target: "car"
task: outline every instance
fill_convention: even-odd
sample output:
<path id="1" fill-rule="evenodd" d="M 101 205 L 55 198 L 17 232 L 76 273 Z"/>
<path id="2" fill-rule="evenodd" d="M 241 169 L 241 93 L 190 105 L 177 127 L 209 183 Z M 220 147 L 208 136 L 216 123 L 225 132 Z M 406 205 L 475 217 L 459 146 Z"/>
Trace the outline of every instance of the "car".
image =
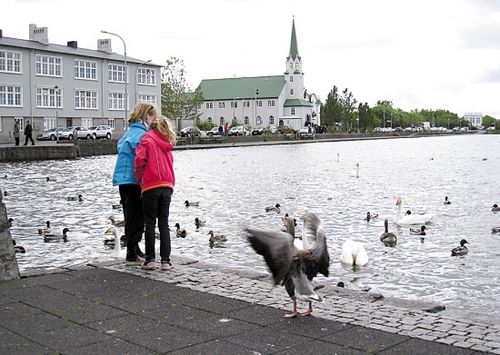
<path id="1" fill-rule="evenodd" d="M 228 132 L 228 136 L 241 136 L 248 135 L 250 134 L 249 130 L 245 127 L 241 126 L 233 126 Z"/>
<path id="2" fill-rule="evenodd" d="M 186 127 L 180 130 L 179 135 L 182 137 L 191 137 L 192 135 L 197 136 L 201 136 L 203 135 L 201 130 L 199 128 L 189 126 L 191 127 Z"/>
<path id="3" fill-rule="evenodd" d="M 78 139 L 93 139 L 93 132 L 92 132 L 87 128 L 83 126 L 73 126 L 68 128 L 68 130 L 67 139 L 72 140 L 73 140 L 75 133 L 76 133 Z"/>
<path id="4" fill-rule="evenodd" d="M 315 131 L 313 127 L 309 126 L 304 126 L 299 130 L 299 134 L 301 137 L 306 136 L 310 137 L 314 137 L 315 133 Z"/>
<path id="5" fill-rule="evenodd" d="M 96 139 L 101 138 L 111 139 L 112 133 L 112 129 L 110 126 L 106 125 L 96 125 L 98 126 L 91 127 L 88 129 L 88 133 L 92 136 L 92 139 Z"/>
<path id="6" fill-rule="evenodd" d="M 206 133 L 208 134 L 206 135 L 211 136 L 216 136 L 220 135 L 219 132 L 219 127 L 214 127 Z"/>
<path id="7" fill-rule="evenodd" d="M 261 125 L 260 125 L 256 127 L 251 131 L 251 134 L 252 136 L 257 135 L 261 135 L 267 130 L 265 126 Z"/>
<path id="8" fill-rule="evenodd" d="M 492 131 L 496 129 L 496 127 L 495 126 L 491 126 L 487 128 L 486 127 L 486 131 Z"/>
<path id="9" fill-rule="evenodd" d="M 292 128 L 284 126 L 282 126 L 277 129 L 279 134 L 285 134 L 296 133 L 296 130 Z"/>
<path id="10" fill-rule="evenodd" d="M 46 140 L 50 140 L 55 141 L 59 139 L 57 138 L 61 139 L 61 137 L 67 130 L 67 128 L 61 127 L 57 128 L 53 128 L 45 131 L 41 134 L 38 135 L 36 139 L 39 141 Z"/>

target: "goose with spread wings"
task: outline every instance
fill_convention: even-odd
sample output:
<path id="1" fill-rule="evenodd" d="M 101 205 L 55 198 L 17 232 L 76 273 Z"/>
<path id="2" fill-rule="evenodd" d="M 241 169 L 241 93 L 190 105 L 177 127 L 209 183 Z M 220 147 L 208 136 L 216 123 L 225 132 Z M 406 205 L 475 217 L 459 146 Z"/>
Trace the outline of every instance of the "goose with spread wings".
<path id="1" fill-rule="evenodd" d="M 294 238 L 289 232 L 263 230 L 254 228 L 247 228 L 246 231 L 251 234 L 248 239 L 253 249 L 259 254 L 263 256 L 273 276 L 275 285 L 282 284 L 292 300 L 292 312 L 284 316 L 290 318 L 297 317 L 299 314 L 305 316 L 312 314 L 312 301 L 322 302 L 321 297 L 315 293 L 314 288 L 311 282 L 318 273 L 328 276 L 330 259 L 328 252 L 325 233 L 320 220 L 314 213 L 307 212 L 301 216 L 314 238 L 313 244 L 304 243 L 304 249 L 300 249 L 294 246 Z M 297 299 L 310 302 L 308 310 L 302 313 L 297 312 Z"/>

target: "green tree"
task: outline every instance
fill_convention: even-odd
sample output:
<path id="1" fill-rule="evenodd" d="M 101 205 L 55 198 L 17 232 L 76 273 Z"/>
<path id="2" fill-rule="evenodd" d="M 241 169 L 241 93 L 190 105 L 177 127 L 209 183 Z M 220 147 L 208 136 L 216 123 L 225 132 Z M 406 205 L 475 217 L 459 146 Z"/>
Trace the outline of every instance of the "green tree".
<path id="1" fill-rule="evenodd" d="M 498 125 L 497 124 L 497 120 L 494 117 L 487 115 L 483 117 L 483 125 L 485 128 Z"/>
<path id="2" fill-rule="evenodd" d="M 181 127 L 179 120 L 188 119 L 192 119 L 195 123 L 199 115 L 198 107 L 203 101 L 203 96 L 200 88 L 197 88 L 193 93 L 190 89 L 187 83 L 185 66 L 183 60 L 176 57 L 171 57 L 166 61 L 166 65 L 162 71 L 162 81 L 161 86 L 162 114 L 176 121 L 176 127 L 178 131 Z"/>
<path id="3" fill-rule="evenodd" d="M 335 85 L 328 94 L 327 98 L 324 104 L 322 102 L 320 110 L 322 124 L 329 127 L 333 127 L 338 125 L 341 120 L 342 108 L 341 99 L 338 94 L 338 90 Z"/>
<path id="4" fill-rule="evenodd" d="M 342 93 L 342 97 L 340 99 L 342 114 L 343 127 L 346 130 L 352 131 L 356 127 L 357 109 L 356 105 L 358 101 L 354 97 L 351 91 L 350 92 L 347 87 Z"/>

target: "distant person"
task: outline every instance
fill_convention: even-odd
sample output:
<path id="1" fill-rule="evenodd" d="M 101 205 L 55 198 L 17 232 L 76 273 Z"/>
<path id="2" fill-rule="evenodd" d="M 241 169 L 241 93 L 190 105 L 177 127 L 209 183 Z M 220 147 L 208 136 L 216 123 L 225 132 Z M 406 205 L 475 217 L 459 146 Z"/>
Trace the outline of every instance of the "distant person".
<path id="1" fill-rule="evenodd" d="M 113 176 L 113 186 L 118 186 L 125 219 L 125 236 L 127 244 L 126 264 L 132 266 L 140 266 L 143 260 L 144 254 L 140 249 L 138 244 L 142 238 L 144 227 L 144 219 L 141 196 L 141 188 L 136 179 L 134 173 L 134 163 L 136 155 L 136 149 L 139 144 L 141 139 L 147 132 L 149 123 L 157 116 L 157 112 L 155 108 L 152 104 L 142 102 L 136 104 L 128 120 L 129 124 L 128 128 L 123 136 L 118 142 L 118 155 Z"/>
<path id="2" fill-rule="evenodd" d="M 227 122 L 226 122 L 224 126 L 224 135 L 227 136 L 229 130 L 229 126 Z"/>
<path id="3" fill-rule="evenodd" d="M 176 136 L 166 117 L 158 116 L 152 121 L 150 126 L 151 130 L 144 136 L 136 150 L 136 155 L 134 167 L 134 171 L 137 181 L 141 184 L 145 229 L 146 256 L 142 269 L 147 270 L 156 270 L 155 257 L 155 234 L 156 220 L 158 217 L 158 227 L 160 234 L 160 246 L 161 270 L 170 270 L 172 266 L 170 258 L 171 248 L 170 232 L 168 224 L 170 203 L 175 183 L 175 176 L 173 166 L 173 158 L 172 151 L 176 141 Z"/>
<path id="4" fill-rule="evenodd" d="M 19 146 L 20 140 L 20 125 L 18 120 L 15 120 L 14 130 L 13 131 L 13 135 L 15 139 L 15 146 Z"/>
<path id="5" fill-rule="evenodd" d="M 224 134 L 224 129 L 222 125 L 219 125 L 218 130 L 218 132 L 219 136 L 223 136 Z"/>
<path id="6" fill-rule="evenodd" d="M 24 135 L 26 136 L 24 145 L 26 146 L 29 140 L 31 141 L 32 145 L 35 145 L 32 135 L 33 133 L 33 129 L 31 123 L 30 125 L 30 121 L 27 121 L 24 131 Z"/>

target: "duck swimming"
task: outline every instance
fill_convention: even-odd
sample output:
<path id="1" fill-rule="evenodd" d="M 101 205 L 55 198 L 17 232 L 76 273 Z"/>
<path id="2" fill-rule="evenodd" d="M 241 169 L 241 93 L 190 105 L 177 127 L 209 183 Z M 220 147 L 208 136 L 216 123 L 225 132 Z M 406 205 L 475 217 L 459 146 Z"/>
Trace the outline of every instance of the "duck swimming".
<path id="1" fill-rule="evenodd" d="M 58 180 L 54 179 L 56 178 L 46 177 L 46 181 L 49 182 L 55 182 Z"/>
<path id="2" fill-rule="evenodd" d="M 281 207 L 279 203 L 277 203 L 274 207 L 270 206 L 271 207 L 265 207 L 265 212 L 277 212 L 279 215 L 280 211 L 280 207 Z"/>
<path id="3" fill-rule="evenodd" d="M 14 248 L 16 254 L 17 253 L 26 253 L 26 251 L 24 247 L 20 246 L 17 245 L 15 240 L 12 240 L 12 244 Z"/>
<path id="4" fill-rule="evenodd" d="M 206 222 L 205 220 L 200 220 L 197 216 L 194 221 L 196 228 L 197 229 L 199 229 L 201 226 L 205 226 Z"/>
<path id="5" fill-rule="evenodd" d="M 423 224 L 428 223 L 433 218 L 433 214 L 413 214 L 408 210 L 405 215 L 406 216 L 401 217 L 401 209 L 402 201 L 401 197 L 398 197 L 396 204 L 398 207 L 397 214 L 394 220 L 395 223 L 399 225 Z"/>
<path id="6" fill-rule="evenodd" d="M 380 237 L 381 242 L 382 242 L 387 246 L 395 246 L 397 242 L 397 238 L 395 234 L 391 232 L 388 231 L 388 219 L 385 219 L 384 222 L 385 231 Z"/>
<path id="7" fill-rule="evenodd" d="M 191 202 L 187 200 L 186 199 L 184 203 L 186 207 L 194 206 L 197 207 L 199 206 L 199 201 L 195 202 Z"/>
<path id="8" fill-rule="evenodd" d="M 65 242 L 67 242 L 68 241 L 67 236 L 67 232 L 71 231 L 67 228 L 64 228 L 62 232 L 62 234 L 51 234 L 53 233 L 43 235 L 44 241 L 44 242 L 57 241 L 62 240 Z"/>
<path id="9" fill-rule="evenodd" d="M 497 204 L 494 204 L 492 207 L 492 211 L 495 212 L 496 212 L 500 211 L 500 206 L 499 208 Z"/>
<path id="10" fill-rule="evenodd" d="M 105 233 L 106 235 L 103 241 L 105 245 L 111 246 L 114 247 L 117 239 L 118 239 L 118 233 L 117 229 L 113 226 L 106 228 Z M 123 247 L 127 246 L 126 245 L 125 235 L 123 235 L 119 238 L 120 240 L 120 245 Z"/>
<path id="11" fill-rule="evenodd" d="M 312 284 L 313 279 L 319 272 L 328 278 L 330 260 L 327 247 L 325 233 L 320 220 L 315 214 L 309 212 L 302 215 L 302 219 L 307 223 L 307 229 L 311 232 L 315 239 L 309 249 L 302 250 L 294 246 L 294 239 L 288 232 L 262 230 L 253 228 L 245 228 L 249 235 L 248 240 L 251 246 L 258 254 L 263 256 L 273 276 L 275 285 L 283 285 L 292 301 L 292 313 L 286 314 L 286 318 L 293 318 L 299 315 L 307 316 L 312 314 L 312 301 L 322 302 L 322 298 L 316 293 Z M 297 299 L 310 302 L 308 310 L 302 313 L 297 312 Z"/>
<path id="12" fill-rule="evenodd" d="M 464 239 L 463 238 L 460 242 L 460 246 L 457 247 L 451 250 L 451 256 L 459 256 L 466 255 L 468 252 L 468 248 L 464 245 L 469 243 Z"/>
<path id="13" fill-rule="evenodd" d="M 112 225 L 118 227 L 124 227 L 125 225 L 125 221 L 123 220 L 118 220 L 118 221 L 113 217 L 115 216 L 109 216 L 108 218 L 111 222 Z"/>
<path id="14" fill-rule="evenodd" d="M 444 205 L 448 205 L 451 204 L 451 201 L 448 200 L 448 196 L 445 196 L 445 199 L 443 203 Z"/>
<path id="15" fill-rule="evenodd" d="M 211 230 L 206 234 L 210 235 L 209 242 L 209 246 L 211 249 L 214 248 L 224 248 L 224 247 L 223 243 L 227 241 L 227 238 L 223 235 L 217 235 Z"/>
<path id="16" fill-rule="evenodd" d="M 76 195 L 78 196 L 70 196 L 66 197 L 66 200 L 69 201 L 77 201 L 82 202 L 83 200 L 83 195 L 81 194 Z"/>
<path id="17" fill-rule="evenodd" d="M 493 227 L 492 229 L 492 233 L 500 233 L 500 227 Z"/>
<path id="18" fill-rule="evenodd" d="M 187 234 L 186 230 L 184 229 L 180 229 L 180 224 L 178 223 L 175 224 L 176 230 L 176 237 L 179 238 L 185 238 Z"/>
<path id="19" fill-rule="evenodd" d="M 46 225 L 44 227 L 38 228 L 38 232 L 40 235 L 49 234 L 51 233 L 50 221 L 46 221 Z"/>
<path id="20" fill-rule="evenodd" d="M 365 221 L 366 220 L 368 222 L 372 219 L 374 219 L 378 217 L 378 214 L 372 214 L 368 211 L 366 215 Z"/>
<path id="21" fill-rule="evenodd" d="M 425 229 L 426 231 L 426 227 L 427 226 L 423 225 L 419 228 L 410 228 L 410 234 L 413 235 L 426 235 Z"/>

